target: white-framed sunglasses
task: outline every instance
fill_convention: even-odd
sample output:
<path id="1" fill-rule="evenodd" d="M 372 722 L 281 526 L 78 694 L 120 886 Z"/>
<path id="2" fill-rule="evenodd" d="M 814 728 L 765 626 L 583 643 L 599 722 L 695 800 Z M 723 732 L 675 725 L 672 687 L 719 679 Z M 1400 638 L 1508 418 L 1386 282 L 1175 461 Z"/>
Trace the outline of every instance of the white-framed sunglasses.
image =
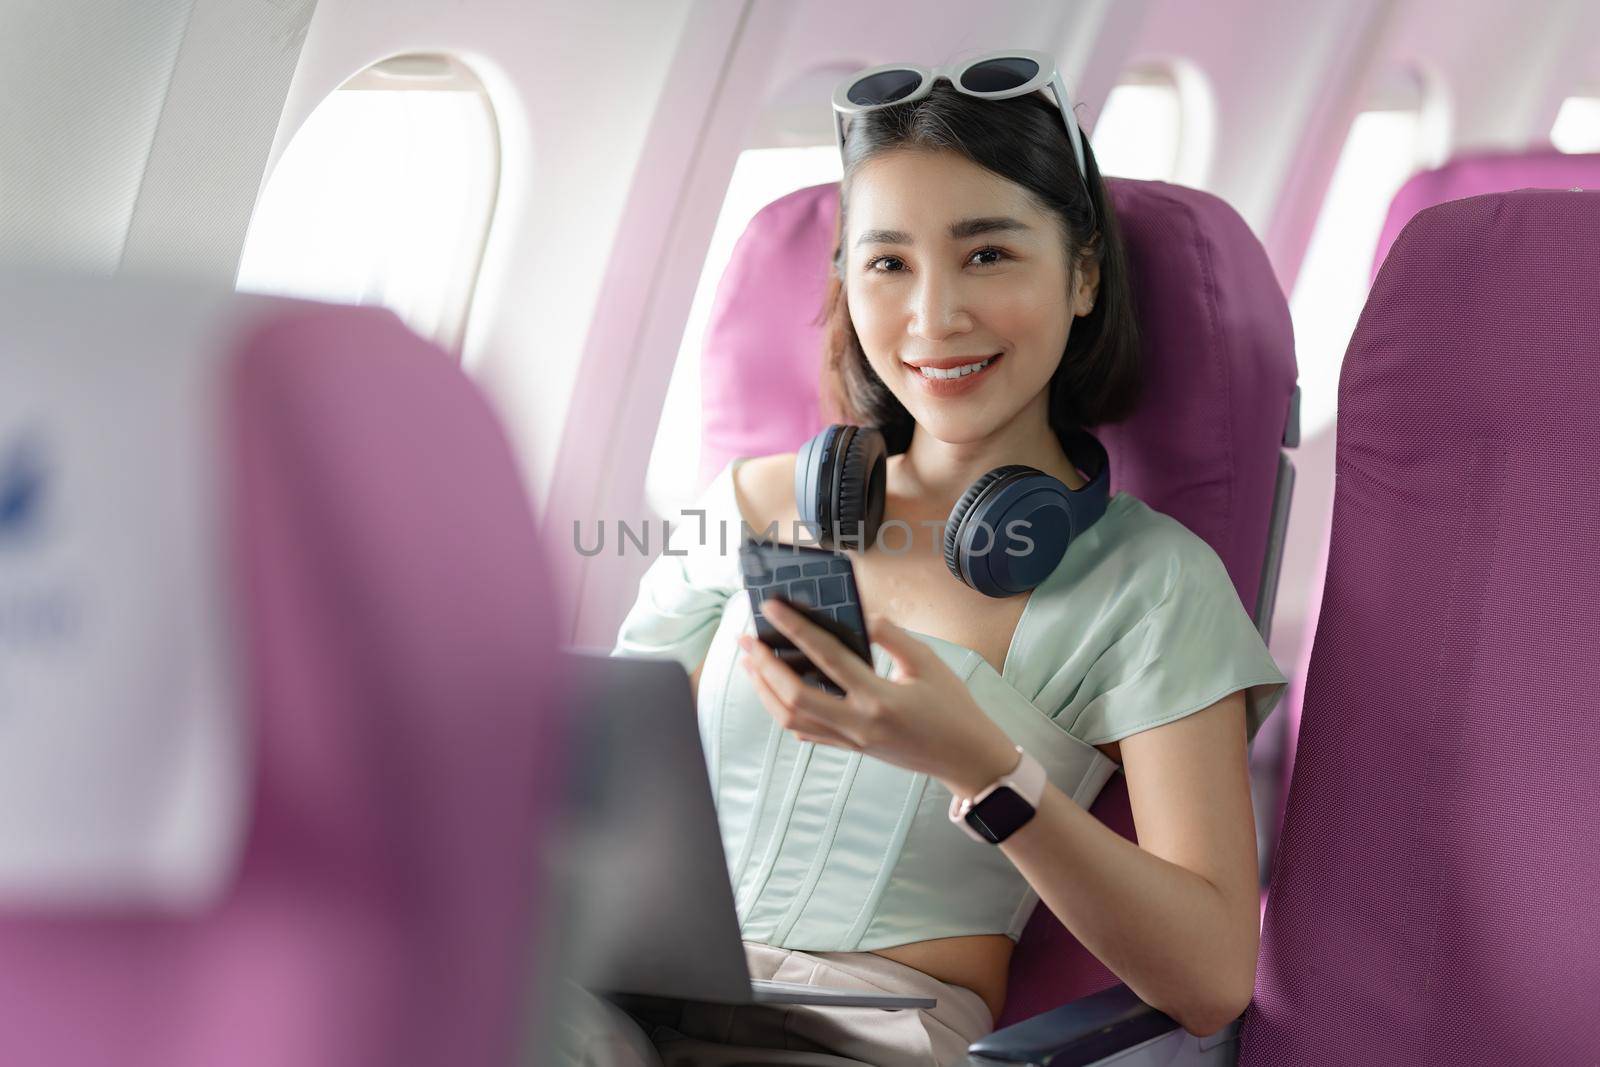
<path id="1" fill-rule="evenodd" d="M 1062 116 L 1086 193 L 1088 189 L 1085 155 L 1080 131 L 1072 115 L 1072 102 L 1051 55 L 1042 52 L 1012 49 L 989 52 L 954 65 L 929 68 L 903 63 L 886 64 L 863 69 L 842 80 L 835 89 L 832 102 L 837 145 L 843 155 L 846 117 L 885 107 L 907 103 L 925 97 L 939 78 L 946 78 L 959 92 L 981 99 L 1008 99 L 1050 87 L 1055 104 Z"/>

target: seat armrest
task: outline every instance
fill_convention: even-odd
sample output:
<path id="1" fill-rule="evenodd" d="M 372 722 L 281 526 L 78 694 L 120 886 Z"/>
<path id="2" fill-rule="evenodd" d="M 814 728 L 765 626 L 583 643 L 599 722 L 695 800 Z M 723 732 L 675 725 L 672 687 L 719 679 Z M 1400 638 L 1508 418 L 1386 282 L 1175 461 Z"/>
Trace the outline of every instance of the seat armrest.
<path id="1" fill-rule="evenodd" d="M 1180 1028 L 1173 1019 L 1143 1002 L 1126 985 L 1118 985 L 982 1037 L 968 1047 L 969 1062 L 1019 1063 L 1065 1067 L 1085 1066 Z"/>

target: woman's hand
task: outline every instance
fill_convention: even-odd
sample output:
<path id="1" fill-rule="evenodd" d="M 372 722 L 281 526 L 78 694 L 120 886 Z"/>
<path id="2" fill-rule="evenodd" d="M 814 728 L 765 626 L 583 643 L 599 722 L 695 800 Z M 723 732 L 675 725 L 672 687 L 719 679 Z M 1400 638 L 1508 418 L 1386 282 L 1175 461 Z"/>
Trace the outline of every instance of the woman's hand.
<path id="1" fill-rule="evenodd" d="M 896 670 L 892 679 L 883 678 L 832 635 L 783 602 L 769 597 L 762 605 L 767 619 L 846 693 L 842 698 L 808 684 L 753 635 L 741 635 L 738 642 L 747 655 L 740 659 L 769 715 L 799 739 L 859 752 L 937 779 L 958 796 L 971 796 L 1017 765 L 1016 750 L 1002 730 L 978 706 L 964 684 L 930 648 L 879 614 L 868 616 L 868 633 L 893 656 Z"/>

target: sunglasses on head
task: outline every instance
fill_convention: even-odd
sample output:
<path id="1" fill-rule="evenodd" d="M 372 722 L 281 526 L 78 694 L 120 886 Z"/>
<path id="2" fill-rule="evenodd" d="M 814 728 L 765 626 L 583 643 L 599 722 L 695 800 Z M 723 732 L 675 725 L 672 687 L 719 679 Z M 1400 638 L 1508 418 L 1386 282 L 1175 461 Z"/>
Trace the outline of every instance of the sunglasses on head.
<path id="1" fill-rule="evenodd" d="M 842 80 L 834 91 L 833 107 L 837 145 L 843 155 L 846 117 L 885 107 L 907 103 L 925 97 L 939 78 L 946 78 L 957 91 L 981 99 L 1009 99 L 1050 87 L 1053 100 L 1062 117 L 1072 146 L 1081 182 L 1088 193 L 1086 164 L 1081 132 L 1072 116 L 1071 101 L 1050 54 L 1023 50 L 1007 50 L 984 54 L 954 65 L 929 68 L 908 64 L 889 64 L 863 69 Z"/>

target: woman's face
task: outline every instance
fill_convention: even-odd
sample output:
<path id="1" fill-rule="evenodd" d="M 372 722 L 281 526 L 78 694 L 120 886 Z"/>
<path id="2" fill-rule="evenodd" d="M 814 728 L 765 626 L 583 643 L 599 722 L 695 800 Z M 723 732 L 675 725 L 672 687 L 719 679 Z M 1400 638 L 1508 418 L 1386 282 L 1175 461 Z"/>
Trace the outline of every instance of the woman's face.
<path id="1" fill-rule="evenodd" d="M 868 362 L 923 429 L 949 444 L 979 441 L 1007 425 L 1031 402 L 1048 403 L 1044 392 L 1061 359 L 1074 317 L 1091 309 L 1098 280 L 1097 266 L 1080 269 L 1071 293 L 1064 242 L 1055 219 L 1036 205 L 1026 190 L 951 151 L 895 150 L 876 157 L 857 171 L 850 190 L 845 266 L 848 309 Z M 920 367 L 930 364 L 944 371 L 991 359 L 983 369 L 955 380 L 930 378 Z"/>

